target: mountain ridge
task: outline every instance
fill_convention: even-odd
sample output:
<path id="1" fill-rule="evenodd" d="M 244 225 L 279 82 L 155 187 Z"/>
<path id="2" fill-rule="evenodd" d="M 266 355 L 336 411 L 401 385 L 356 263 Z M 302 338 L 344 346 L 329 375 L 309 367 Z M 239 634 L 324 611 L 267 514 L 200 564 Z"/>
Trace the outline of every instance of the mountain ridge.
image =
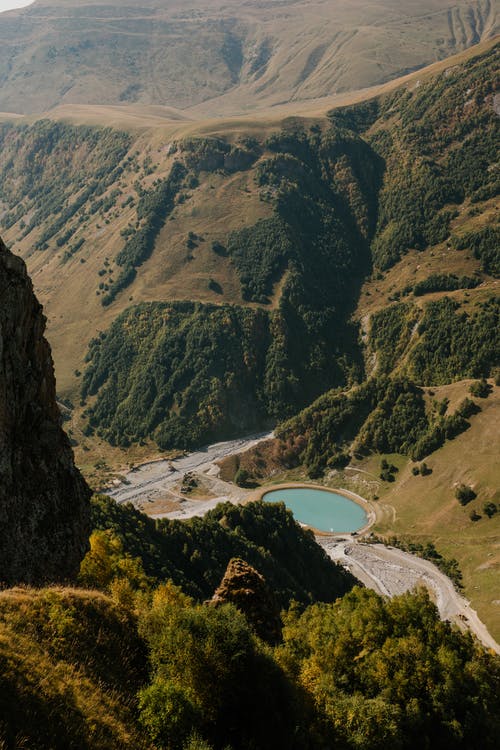
<path id="1" fill-rule="evenodd" d="M 497 7 L 491 0 L 446 0 L 446 8 L 434 0 L 427 0 L 417 15 L 392 0 L 381 8 L 378 2 L 333 3 L 321 2 L 263 2 L 253 5 L 235 0 L 228 4 L 196 0 L 190 8 L 175 0 L 143 3 L 141 10 L 131 4 L 89 3 L 75 7 L 69 2 L 52 3 L 39 0 L 30 7 L 0 15 L 0 75 L 3 80 L 0 111 L 40 112 L 65 102 L 74 104 L 104 101 L 115 104 L 137 101 L 142 105 L 159 104 L 185 109 L 192 107 L 206 117 L 225 111 L 241 112 L 253 110 L 256 104 L 270 106 L 285 102 L 317 98 L 333 91 L 346 91 L 384 82 L 498 34 Z"/>

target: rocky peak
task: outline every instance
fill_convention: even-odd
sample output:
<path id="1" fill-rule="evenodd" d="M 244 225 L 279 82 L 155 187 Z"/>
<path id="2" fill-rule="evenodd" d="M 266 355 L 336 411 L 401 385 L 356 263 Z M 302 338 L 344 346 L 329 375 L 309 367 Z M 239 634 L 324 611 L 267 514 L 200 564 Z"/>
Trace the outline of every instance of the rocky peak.
<path id="1" fill-rule="evenodd" d="M 262 575 L 243 559 L 239 558 L 232 558 L 229 563 L 223 578 L 210 603 L 213 606 L 218 606 L 224 603 L 233 603 L 246 617 L 250 624 L 261 638 L 271 644 L 277 644 L 281 639 L 282 626 L 279 608 L 274 596 Z"/>
<path id="2" fill-rule="evenodd" d="M 0 584 L 7 585 L 22 583 L 35 584 L 66 581 L 75 575 L 88 546 L 90 491 L 74 464 L 72 449 L 60 425 L 60 414 L 56 403 L 54 371 L 50 348 L 44 337 L 46 320 L 35 296 L 24 262 L 11 254 L 0 239 Z"/>

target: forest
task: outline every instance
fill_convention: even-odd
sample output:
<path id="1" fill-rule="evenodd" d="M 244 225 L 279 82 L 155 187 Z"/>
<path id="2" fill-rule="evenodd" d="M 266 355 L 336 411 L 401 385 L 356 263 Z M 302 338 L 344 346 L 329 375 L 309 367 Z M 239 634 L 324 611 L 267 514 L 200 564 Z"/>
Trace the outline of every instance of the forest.
<path id="1" fill-rule="evenodd" d="M 91 341 L 82 386 L 82 398 L 97 395 L 96 403 L 87 409 L 88 430 L 95 430 L 113 444 L 126 445 L 151 436 L 161 448 L 188 448 L 212 440 L 250 430 L 281 417 L 293 414 L 328 388 L 362 375 L 356 328 L 348 321 L 369 262 L 367 235 L 374 222 L 369 196 L 378 175 L 363 160 L 365 147 L 358 138 L 334 133 L 327 136 L 299 131 L 272 137 L 267 147 L 277 154 L 259 164 L 259 184 L 266 190 L 272 185 L 277 197 L 276 216 L 230 235 L 226 248 L 238 272 L 244 298 L 266 304 L 273 291 L 273 285 L 287 271 L 278 305 L 273 309 L 181 302 L 140 304 L 121 313 L 109 330 Z M 137 243 L 147 233 L 153 237 L 155 224 L 147 223 L 130 238 L 116 260 L 124 269 L 116 284 L 128 273 L 133 281 Z M 350 173 L 357 186 L 354 200 L 342 182 L 335 183 L 334 164 L 339 160 L 353 165 Z M 200 158 L 213 158 L 204 146 Z M 112 302 L 113 287 L 102 303 Z"/>
<path id="2" fill-rule="evenodd" d="M 356 580 L 342 568 L 331 561 L 316 543 L 312 533 L 301 528 L 283 504 L 252 503 L 251 507 L 220 504 L 203 517 L 182 521 L 163 519 L 155 521 L 129 505 L 121 506 L 105 496 L 96 495 L 92 501 L 92 525 L 95 536 L 91 537 L 92 551 L 82 569 L 81 579 L 87 586 L 101 588 L 109 586 L 119 568 L 119 560 L 125 557 L 139 560 L 148 582 L 156 584 L 169 579 L 186 593 L 200 601 L 210 597 L 220 581 L 231 558 L 240 556 L 264 575 L 281 606 L 288 606 L 292 600 L 306 605 L 314 601 L 333 601 L 351 589 Z M 116 559 L 111 566 L 100 564 L 106 556 Z"/>
<path id="3" fill-rule="evenodd" d="M 218 506 L 209 517 L 188 522 L 155 522 L 130 507 L 119 507 L 103 496 L 94 499 L 92 545 L 80 568 L 80 589 L 19 589 L 0 593 L 0 716 L 0 739 L 5 747 L 13 747 L 22 733 L 24 747 L 40 750 L 82 749 L 105 750 L 130 746 L 145 750 L 326 750 L 333 747 L 351 750 L 446 748 L 457 750 L 495 750 L 500 728 L 500 658 L 484 650 L 471 635 L 440 619 L 436 607 L 424 589 L 387 600 L 352 583 L 344 572 L 327 581 L 336 567 L 282 505 L 259 503 L 241 507 Z M 252 556 L 254 587 L 247 591 L 245 604 L 234 605 L 238 594 L 228 579 L 223 600 L 207 602 L 225 571 L 226 562 L 236 553 Z M 279 637 L 272 643 L 258 635 L 252 614 L 259 605 L 260 622 L 279 616 Z M 198 560 L 190 545 L 201 545 Z M 168 577 L 182 578 L 182 589 Z"/>
<path id="4" fill-rule="evenodd" d="M 136 210 L 141 227 L 130 236 L 116 259 L 123 271 L 101 302 L 111 304 L 115 293 L 134 281 L 141 262 L 152 252 L 158 224 L 152 215 L 167 216 L 186 169 L 200 181 L 208 174 L 252 169 L 261 200 L 270 205 L 271 216 L 229 233 L 213 243 L 236 270 L 245 305 L 173 302 L 132 305 L 90 344 L 82 387 L 82 400 L 92 399 L 83 414 L 89 419 L 84 429 L 122 447 L 151 437 L 160 448 L 189 448 L 285 421 L 333 388 L 371 390 L 368 378 L 394 374 L 396 384 L 403 377 L 420 386 L 435 386 L 461 379 L 489 377 L 499 364 L 498 299 L 489 292 L 468 303 L 467 295 L 479 289 L 485 276 L 498 273 L 498 226 L 471 222 L 472 229 L 452 229 L 459 205 L 477 206 L 495 194 L 496 129 L 490 74 L 497 53 L 492 50 L 413 90 L 402 88 L 376 100 L 331 112 L 328 127 L 307 127 L 294 119 L 261 143 L 251 140 L 234 145 L 219 138 L 191 138 L 180 144 L 175 167 L 166 182 L 141 196 Z M 422 250 L 444 241 L 454 251 L 476 258 L 481 264 L 474 274 L 434 272 L 396 291 L 389 303 L 371 313 L 367 338 L 361 343 L 359 327 L 352 318 L 365 279 L 379 279 L 410 250 Z M 413 395 L 406 393 L 404 410 L 400 393 L 401 426 L 374 430 L 383 410 L 381 406 L 359 440 L 359 448 L 376 450 L 384 446 L 421 456 L 467 425 L 451 415 L 455 426 L 432 426 Z M 383 398 L 369 398 L 350 422 L 349 439 L 354 439 L 362 425 Z M 346 437 L 339 435 L 324 462 L 344 462 Z M 413 421 L 413 427 L 406 439 L 393 437 Z M 375 373 L 366 368 L 368 355 L 376 359 Z M 475 93 L 464 105 L 464 85 Z M 463 291 L 463 297 L 442 296 Z"/>

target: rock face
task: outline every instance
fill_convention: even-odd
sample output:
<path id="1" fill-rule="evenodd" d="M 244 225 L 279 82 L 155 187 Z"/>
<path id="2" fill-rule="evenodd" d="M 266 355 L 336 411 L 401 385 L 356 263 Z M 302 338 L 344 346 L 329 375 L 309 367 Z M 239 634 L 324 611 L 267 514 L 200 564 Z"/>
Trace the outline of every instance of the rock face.
<path id="1" fill-rule="evenodd" d="M 22 583 L 36 584 L 66 581 L 75 575 L 88 546 L 90 491 L 74 464 L 71 446 L 60 425 L 60 414 L 56 403 L 54 371 L 50 348 L 43 335 L 46 321 L 32 288 L 24 262 L 11 254 L 0 239 L 0 584 L 4 586 Z"/>
<path id="2" fill-rule="evenodd" d="M 210 604 L 216 606 L 229 602 L 234 604 L 246 617 L 250 624 L 261 638 L 271 644 L 277 644 L 281 639 L 282 626 L 279 609 L 276 601 L 263 576 L 244 560 L 240 558 L 232 558 L 229 563 L 221 583 L 215 592 Z"/>

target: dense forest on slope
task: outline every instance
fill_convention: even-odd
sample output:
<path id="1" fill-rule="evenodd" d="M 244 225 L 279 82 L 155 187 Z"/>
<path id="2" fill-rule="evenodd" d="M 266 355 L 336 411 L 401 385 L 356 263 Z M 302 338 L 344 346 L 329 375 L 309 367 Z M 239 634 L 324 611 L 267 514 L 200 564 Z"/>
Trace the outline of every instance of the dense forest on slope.
<path id="1" fill-rule="evenodd" d="M 129 572 L 125 583 L 116 578 L 102 586 L 108 593 L 69 589 L 12 590 L 0 593 L 0 716 L 0 742 L 11 748 L 22 735 L 24 747 L 39 750 L 65 750 L 69 747 L 97 750 L 116 750 L 127 746 L 173 750 L 265 750 L 269 749 L 322 750 L 333 746 L 349 750 L 378 750 L 389 746 L 403 750 L 440 747 L 468 750 L 496 748 L 499 728 L 499 660 L 453 626 L 439 620 L 437 609 L 424 591 L 385 601 L 375 593 L 357 588 L 332 604 L 312 604 L 304 610 L 295 604 L 282 614 L 284 625 L 281 643 L 271 648 L 256 635 L 243 613 L 228 602 L 215 607 L 195 602 L 170 582 L 151 588 L 138 561 L 121 554 L 121 567 Z M 102 562 L 113 563 L 109 555 Z"/>
<path id="2" fill-rule="evenodd" d="M 112 443 L 124 446 L 151 434 L 161 447 L 187 448 L 223 434 L 233 434 L 258 427 L 266 417 L 266 398 L 264 380 L 271 339 L 269 316 L 264 312 L 230 306 L 210 306 L 193 303 L 144 303 L 128 310 L 119 317 L 108 332 L 92 342 L 89 356 L 91 362 L 85 373 L 82 396 L 98 394 L 96 405 L 87 408 L 89 430 L 94 429 Z M 284 386 L 278 382 L 276 388 Z"/>
<path id="3" fill-rule="evenodd" d="M 407 302 L 388 306 L 372 316 L 369 340 L 371 351 L 377 355 L 377 372 L 390 372 L 405 355 L 405 360 L 401 369 L 418 383 L 429 386 L 452 382 L 463 378 L 488 377 L 499 364 L 500 350 L 499 325 L 500 299 L 494 295 L 482 302 L 478 300 L 470 311 L 453 298 L 445 296 L 425 305 L 423 310 Z"/>
<path id="4" fill-rule="evenodd" d="M 498 45 L 451 68 L 373 100 L 331 112 L 328 120 L 287 119 L 279 129 L 218 137 L 198 136 L 160 144 L 108 129 L 72 126 L 45 120 L 29 125 L 3 124 L 0 132 L 3 160 L 0 187 L 4 225 L 30 262 L 57 313 L 52 320 L 58 370 L 74 401 L 87 343 L 90 339 L 81 386 L 85 448 L 92 447 L 94 434 L 121 448 L 152 439 L 162 448 L 185 448 L 263 427 L 292 416 L 331 388 L 363 383 L 369 375 L 389 375 L 396 368 L 420 386 L 491 375 L 498 361 L 497 303 L 492 297 L 499 262 L 498 223 L 496 217 L 498 127 L 493 94 Z M 444 257 L 425 274 L 414 254 Z M 85 293 L 88 315 L 77 317 L 71 299 Z M 380 294 L 387 278 L 394 279 L 386 295 Z M 406 267 L 411 255 L 414 272 Z"/>
<path id="5" fill-rule="evenodd" d="M 352 575 L 331 561 L 316 543 L 311 532 L 300 528 L 284 505 L 259 502 L 246 506 L 236 506 L 229 503 L 221 504 L 201 518 L 196 517 L 185 521 L 163 519 L 155 521 L 129 505 L 123 506 L 104 496 L 95 496 L 92 502 L 92 525 L 97 534 L 91 537 L 92 552 L 88 555 L 84 578 L 86 585 L 101 587 L 109 584 L 113 576 L 113 568 L 102 564 L 105 550 L 109 553 L 116 542 L 119 555 L 126 555 L 139 560 L 146 576 L 156 582 L 170 580 L 199 601 L 210 597 L 220 581 L 231 557 L 242 557 L 265 575 L 281 606 L 288 606 L 292 600 L 304 603 L 316 601 L 333 601 L 351 589 L 355 582 Z M 107 539 L 104 545 L 102 532 L 106 533 Z"/>

